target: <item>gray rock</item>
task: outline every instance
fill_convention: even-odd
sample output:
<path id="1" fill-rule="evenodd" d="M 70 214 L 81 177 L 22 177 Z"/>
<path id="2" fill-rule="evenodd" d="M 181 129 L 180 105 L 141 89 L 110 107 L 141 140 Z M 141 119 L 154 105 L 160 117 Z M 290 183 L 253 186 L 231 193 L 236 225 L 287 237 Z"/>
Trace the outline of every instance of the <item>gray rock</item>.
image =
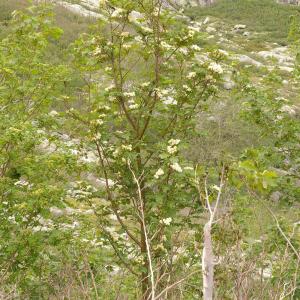
<path id="1" fill-rule="evenodd" d="M 277 191 L 273 192 L 270 196 L 270 200 L 274 202 L 279 202 L 281 198 L 283 195 L 280 191 Z"/>
<path id="2" fill-rule="evenodd" d="M 246 28 L 247 26 L 243 24 L 237 24 L 234 26 L 234 30 L 242 30 Z"/>
<path id="3" fill-rule="evenodd" d="M 233 58 L 241 62 L 242 63 L 253 65 L 257 67 L 261 67 L 264 65 L 261 62 L 257 61 L 246 55 L 238 54 L 233 57 Z"/>
<path id="4" fill-rule="evenodd" d="M 235 83 L 231 78 L 231 73 L 226 73 L 228 74 L 225 74 L 223 78 L 224 82 L 223 86 L 226 90 L 230 90 L 234 88 L 235 84 Z"/>

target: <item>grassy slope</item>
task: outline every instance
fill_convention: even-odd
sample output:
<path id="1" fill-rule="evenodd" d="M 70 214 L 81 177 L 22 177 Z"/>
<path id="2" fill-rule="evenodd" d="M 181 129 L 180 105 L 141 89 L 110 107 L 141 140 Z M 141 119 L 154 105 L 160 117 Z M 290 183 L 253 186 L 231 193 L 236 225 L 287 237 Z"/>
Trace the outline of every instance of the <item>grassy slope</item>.
<path id="1" fill-rule="evenodd" d="M 276 0 L 219 0 L 218 2 L 210 7 L 188 10 L 188 14 L 196 18 L 203 16 L 211 16 L 222 19 L 223 21 L 233 25 L 239 23 L 247 25 L 253 31 L 260 33 L 267 33 L 260 37 L 268 42 L 276 42 L 282 44 L 286 44 L 287 40 L 287 35 L 289 27 L 289 20 L 291 15 L 298 14 L 300 13 L 300 7 L 279 4 L 274 1 Z"/>
<path id="2" fill-rule="evenodd" d="M 57 6 L 55 9 L 55 14 L 58 26 L 62 28 L 64 32 L 63 36 L 58 46 L 62 49 L 66 48 L 68 44 L 76 39 L 80 33 L 87 32 L 89 26 L 93 20 L 85 17 L 82 17 L 78 15 L 73 13 L 62 7 Z M 25 9 L 27 7 L 31 4 L 26 0 L 0 0 L 0 36 L 4 35 L 7 30 L 7 23 L 11 17 L 11 13 L 15 10 Z"/>

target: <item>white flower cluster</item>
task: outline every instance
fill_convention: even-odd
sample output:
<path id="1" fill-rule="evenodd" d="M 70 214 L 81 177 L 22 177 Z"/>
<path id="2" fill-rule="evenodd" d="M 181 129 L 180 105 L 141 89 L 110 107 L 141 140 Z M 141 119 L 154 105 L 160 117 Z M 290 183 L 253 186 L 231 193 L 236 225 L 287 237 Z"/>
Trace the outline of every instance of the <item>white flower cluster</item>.
<path id="1" fill-rule="evenodd" d="M 129 37 L 130 35 L 130 33 L 126 31 L 124 31 L 120 33 L 120 36 L 123 37 Z"/>
<path id="2" fill-rule="evenodd" d="M 197 72 L 190 72 L 187 76 L 188 80 L 189 79 L 195 78 L 197 74 L 195 73 Z"/>
<path id="3" fill-rule="evenodd" d="M 165 219 L 162 219 L 160 222 L 160 223 L 165 225 L 168 226 L 171 224 L 172 220 L 172 219 L 173 218 L 169 217 Z"/>
<path id="4" fill-rule="evenodd" d="M 141 84 L 141 87 L 145 88 L 150 86 L 150 82 L 145 82 Z"/>
<path id="5" fill-rule="evenodd" d="M 131 49 L 133 45 L 132 43 L 124 43 L 123 46 L 124 49 L 127 50 Z"/>
<path id="6" fill-rule="evenodd" d="M 160 176 L 164 175 L 164 173 L 163 169 L 159 168 L 155 174 L 154 176 L 157 180 Z"/>
<path id="7" fill-rule="evenodd" d="M 188 56 L 188 52 L 189 53 L 187 48 L 185 47 L 181 48 L 177 51 L 186 56 L 187 54 Z"/>
<path id="8" fill-rule="evenodd" d="M 161 47 L 165 49 L 166 50 L 170 50 L 175 48 L 166 42 L 165 41 L 161 41 Z"/>
<path id="9" fill-rule="evenodd" d="M 191 92 L 192 91 L 190 87 L 187 85 L 184 85 L 182 86 L 183 88 L 186 92 Z"/>
<path id="10" fill-rule="evenodd" d="M 157 93 L 158 97 L 162 100 L 165 105 L 177 105 L 177 100 L 173 97 L 175 97 L 175 92 L 173 88 L 166 88 L 168 89 L 157 90 Z"/>
<path id="11" fill-rule="evenodd" d="M 122 94 L 126 97 L 135 97 L 135 92 L 125 92 Z"/>
<path id="12" fill-rule="evenodd" d="M 131 144 L 127 145 L 122 145 L 121 148 L 128 151 L 132 151 L 132 149 L 133 149 Z"/>
<path id="13" fill-rule="evenodd" d="M 149 34 L 153 33 L 153 30 L 150 28 L 146 26 L 141 26 L 141 28 L 146 35 L 148 33 Z"/>
<path id="14" fill-rule="evenodd" d="M 93 51 L 93 55 L 95 56 L 99 56 L 98 55 L 102 54 L 102 49 L 99 47 L 98 47 Z"/>
<path id="15" fill-rule="evenodd" d="M 201 51 L 201 48 L 197 45 L 192 45 L 190 48 L 195 51 Z"/>
<path id="16" fill-rule="evenodd" d="M 129 100 L 128 102 L 129 106 L 128 104 L 129 109 L 133 110 L 138 108 L 139 106 L 133 99 L 131 100 Z"/>
<path id="17" fill-rule="evenodd" d="M 225 50 L 219 49 L 218 52 L 225 56 L 229 56 L 229 53 Z"/>
<path id="18" fill-rule="evenodd" d="M 137 11 L 134 11 L 134 10 L 130 12 L 128 16 L 128 18 L 129 22 L 133 23 L 137 23 L 141 21 L 144 17 L 145 16 L 141 13 Z"/>
<path id="19" fill-rule="evenodd" d="M 183 171 L 180 165 L 176 162 L 177 163 L 173 163 L 170 167 L 175 171 L 179 173 L 183 173 L 181 172 Z"/>
<path id="20" fill-rule="evenodd" d="M 180 142 L 180 140 L 178 139 L 170 139 L 168 142 L 169 145 L 167 147 L 167 152 L 170 154 L 174 154 L 178 151 L 177 146 Z"/>
<path id="21" fill-rule="evenodd" d="M 125 12 L 125 10 L 120 8 L 116 8 L 118 9 L 115 9 L 111 15 L 112 18 L 117 18 L 122 17 L 122 16 Z"/>
<path id="22" fill-rule="evenodd" d="M 55 117 L 59 115 L 59 113 L 55 110 L 53 110 L 49 112 L 48 115 L 52 117 Z"/>
<path id="23" fill-rule="evenodd" d="M 224 71 L 223 70 L 222 66 L 219 64 L 215 62 L 211 62 L 208 67 L 208 69 L 215 73 L 219 74 L 223 74 Z"/>
<path id="24" fill-rule="evenodd" d="M 109 86 L 105 88 L 105 92 L 109 92 L 115 88 L 115 86 L 116 85 L 113 84 L 109 85 Z"/>
<path id="25" fill-rule="evenodd" d="M 192 38 L 192 36 L 193 38 L 195 34 L 201 32 L 201 28 L 199 27 L 201 27 L 200 23 L 194 23 L 193 25 L 189 26 L 188 27 L 188 37 Z"/>

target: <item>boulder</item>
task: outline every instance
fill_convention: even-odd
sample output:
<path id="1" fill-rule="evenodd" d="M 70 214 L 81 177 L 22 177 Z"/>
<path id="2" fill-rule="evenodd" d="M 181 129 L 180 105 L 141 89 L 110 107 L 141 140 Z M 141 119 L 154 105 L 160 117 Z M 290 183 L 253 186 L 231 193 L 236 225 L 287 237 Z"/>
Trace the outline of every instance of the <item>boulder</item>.
<path id="1" fill-rule="evenodd" d="M 279 202 L 283 195 L 280 191 L 277 191 L 273 192 L 270 196 L 270 200 L 274 202 Z"/>
<path id="2" fill-rule="evenodd" d="M 257 61 L 246 55 L 238 54 L 233 57 L 233 58 L 241 62 L 241 63 L 253 65 L 257 67 L 262 67 L 263 65 L 262 63 Z"/>
<path id="3" fill-rule="evenodd" d="M 246 29 L 247 26 L 243 24 L 237 24 L 234 26 L 234 30 L 242 30 Z"/>

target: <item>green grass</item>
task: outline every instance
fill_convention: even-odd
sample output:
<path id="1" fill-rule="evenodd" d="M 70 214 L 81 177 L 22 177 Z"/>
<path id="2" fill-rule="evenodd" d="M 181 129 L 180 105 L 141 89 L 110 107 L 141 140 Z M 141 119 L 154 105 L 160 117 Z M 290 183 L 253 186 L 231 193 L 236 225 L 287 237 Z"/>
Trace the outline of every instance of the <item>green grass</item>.
<path id="1" fill-rule="evenodd" d="M 94 21 L 89 18 L 79 16 L 60 6 L 55 6 L 54 11 L 57 25 L 63 29 L 64 33 L 60 42 L 58 46 L 64 49 L 66 48 L 68 44 L 76 39 L 80 33 L 87 32 L 90 24 Z M 11 18 L 11 13 L 15 10 L 23 10 L 32 5 L 26 0 L 0 0 L 0 36 L 3 36 L 9 29 L 8 23 Z"/>
<path id="2" fill-rule="evenodd" d="M 71 12 L 65 8 L 60 6 L 54 6 L 54 13 L 56 21 L 56 25 L 63 29 L 63 34 L 59 41 L 55 42 L 50 45 L 49 59 L 59 62 L 64 59 L 64 53 L 70 44 L 82 33 L 89 31 L 89 27 L 94 21 L 93 19 L 80 16 Z M 14 10 L 26 10 L 26 8 L 32 5 L 28 0 L 0 0 L 0 39 L 8 34 L 10 30 L 9 21 L 12 17 L 11 15 Z"/>
<path id="3" fill-rule="evenodd" d="M 276 3 L 275 0 L 218 0 L 215 4 L 209 7 L 194 8 L 187 11 L 189 15 L 196 19 L 200 17 L 210 16 L 222 19 L 225 22 L 232 25 L 241 23 L 247 25 L 249 31 L 261 33 L 267 33 L 254 38 L 259 39 L 269 42 L 276 42 L 283 45 L 287 44 L 287 36 L 289 28 L 290 15 L 300 14 L 300 7 L 289 5 L 285 5 Z"/>

